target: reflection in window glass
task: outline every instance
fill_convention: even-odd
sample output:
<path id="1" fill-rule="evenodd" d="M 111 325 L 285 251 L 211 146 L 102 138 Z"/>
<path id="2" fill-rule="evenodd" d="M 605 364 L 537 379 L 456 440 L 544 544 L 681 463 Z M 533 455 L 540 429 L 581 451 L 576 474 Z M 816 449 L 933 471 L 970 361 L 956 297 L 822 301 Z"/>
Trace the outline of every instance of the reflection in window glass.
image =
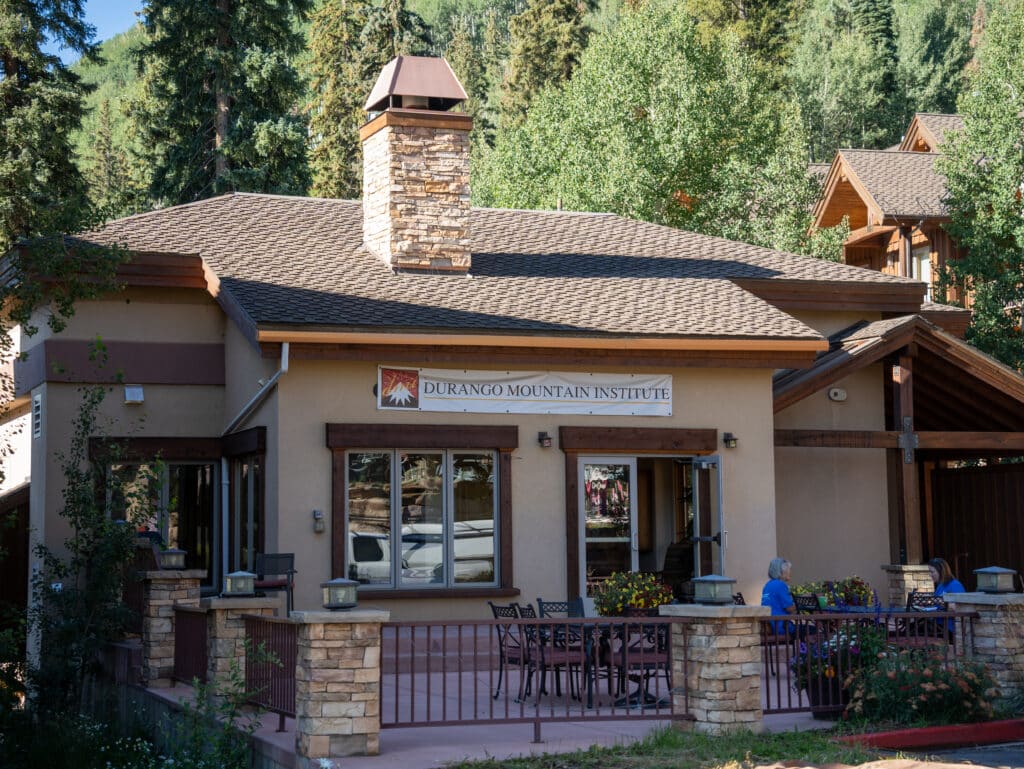
<path id="1" fill-rule="evenodd" d="M 411 585 L 441 583 L 446 581 L 443 528 L 444 518 L 443 493 L 443 458 L 441 454 L 424 454 L 402 453 L 401 458 L 401 499 L 402 562 L 401 583 Z"/>
<path id="2" fill-rule="evenodd" d="M 631 530 L 630 515 L 630 466 L 626 464 L 584 464 L 584 498 L 586 529 L 586 538 L 629 538 Z"/>
<path id="3" fill-rule="evenodd" d="M 454 571 L 454 582 L 492 584 L 494 576 L 494 458 L 492 454 L 453 454 Z"/>
<path id="4" fill-rule="evenodd" d="M 348 577 L 364 584 L 390 584 L 392 579 L 390 553 L 391 511 L 391 474 L 392 458 L 390 452 L 349 453 L 347 486 L 348 550 L 347 555 Z"/>

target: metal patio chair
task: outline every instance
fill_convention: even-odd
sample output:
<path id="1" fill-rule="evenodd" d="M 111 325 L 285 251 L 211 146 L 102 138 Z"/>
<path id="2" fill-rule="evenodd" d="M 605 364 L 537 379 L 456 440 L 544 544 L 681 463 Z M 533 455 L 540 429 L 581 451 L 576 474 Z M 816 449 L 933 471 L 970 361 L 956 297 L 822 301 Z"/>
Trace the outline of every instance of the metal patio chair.
<path id="1" fill-rule="evenodd" d="M 526 676 L 520 680 L 520 688 L 516 700 L 531 694 L 533 673 L 536 666 L 527 637 L 521 630 L 521 625 L 514 621 L 520 618 L 519 606 L 515 603 L 504 605 L 497 605 L 488 600 L 494 620 L 512 620 L 507 623 L 497 625 L 499 656 L 499 673 L 497 685 L 493 696 L 494 700 L 499 697 L 506 668 L 510 666 L 516 666 L 526 670 Z"/>
<path id="2" fill-rule="evenodd" d="M 294 576 L 297 572 L 294 567 L 294 553 L 282 553 L 264 554 L 256 553 L 256 567 L 257 576 L 253 586 L 258 593 L 265 593 L 269 591 L 285 591 L 287 599 L 286 603 L 288 615 L 292 612 L 293 604 Z"/>

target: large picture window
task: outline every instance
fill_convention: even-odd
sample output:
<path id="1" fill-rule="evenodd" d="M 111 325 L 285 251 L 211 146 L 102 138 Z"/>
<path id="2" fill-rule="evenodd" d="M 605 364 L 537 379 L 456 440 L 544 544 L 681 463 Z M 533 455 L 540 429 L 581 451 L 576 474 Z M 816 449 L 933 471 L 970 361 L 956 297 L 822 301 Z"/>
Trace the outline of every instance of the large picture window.
<path id="1" fill-rule="evenodd" d="M 410 588 L 492 586 L 498 583 L 498 464 L 496 451 L 442 449 L 435 450 L 346 451 L 345 504 L 348 524 L 346 550 L 349 577 L 366 586 Z"/>

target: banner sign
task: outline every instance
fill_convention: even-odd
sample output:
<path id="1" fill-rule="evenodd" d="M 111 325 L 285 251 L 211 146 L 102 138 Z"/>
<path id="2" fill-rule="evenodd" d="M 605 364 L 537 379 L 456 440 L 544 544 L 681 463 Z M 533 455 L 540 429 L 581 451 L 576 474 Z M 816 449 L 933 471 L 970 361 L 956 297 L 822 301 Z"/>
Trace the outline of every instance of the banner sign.
<path id="1" fill-rule="evenodd" d="M 378 367 L 378 409 L 386 409 L 451 412 L 672 416 L 672 375 L 594 374 L 571 372 L 527 372 L 414 369 Z"/>

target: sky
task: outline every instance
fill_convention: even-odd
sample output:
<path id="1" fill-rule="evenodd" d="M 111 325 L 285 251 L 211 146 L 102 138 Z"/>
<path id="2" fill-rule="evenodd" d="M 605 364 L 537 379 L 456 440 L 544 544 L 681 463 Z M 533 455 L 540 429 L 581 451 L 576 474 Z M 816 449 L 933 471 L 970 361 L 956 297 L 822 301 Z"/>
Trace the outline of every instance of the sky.
<path id="1" fill-rule="evenodd" d="M 137 20 L 135 12 L 141 10 L 143 4 L 142 0 L 85 0 L 85 20 L 96 28 L 96 41 L 101 42 L 129 29 Z M 78 58 L 78 54 L 73 51 L 56 49 L 48 46 L 47 50 L 57 53 L 65 63 L 70 63 Z"/>

